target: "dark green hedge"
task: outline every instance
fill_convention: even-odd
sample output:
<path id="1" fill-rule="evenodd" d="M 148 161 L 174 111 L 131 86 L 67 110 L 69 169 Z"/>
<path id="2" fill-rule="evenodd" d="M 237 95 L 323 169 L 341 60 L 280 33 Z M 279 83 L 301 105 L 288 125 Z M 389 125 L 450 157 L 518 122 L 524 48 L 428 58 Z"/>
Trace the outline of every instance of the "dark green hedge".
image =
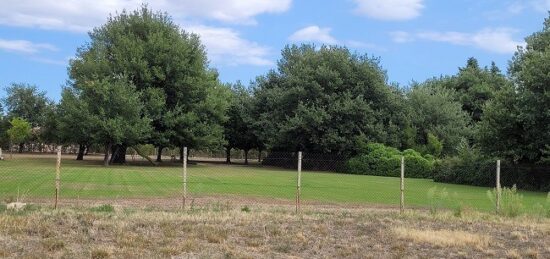
<path id="1" fill-rule="evenodd" d="M 348 172 L 355 174 L 373 175 L 382 176 L 391 176 L 396 177 L 400 176 L 401 155 L 405 157 L 405 176 L 411 178 L 431 178 L 433 173 L 434 165 L 434 159 L 430 156 L 423 156 L 415 150 L 409 149 L 402 152 L 395 148 L 384 146 L 386 145 L 375 143 L 371 143 L 366 145 L 361 151 L 360 154 L 348 160 L 347 164 Z"/>
<path id="2" fill-rule="evenodd" d="M 458 157 L 451 157 L 440 161 L 436 164 L 434 172 L 434 181 L 440 182 L 462 184 L 490 187 L 495 187 L 496 183 L 496 159 L 481 157 L 474 159 L 465 159 Z M 550 192 L 550 166 L 546 165 L 541 165 L 513 164 L 506 161 L 501 161 L 501 185 L 508 187 L 516 185 L 518 189 L 526 190 Z"/>

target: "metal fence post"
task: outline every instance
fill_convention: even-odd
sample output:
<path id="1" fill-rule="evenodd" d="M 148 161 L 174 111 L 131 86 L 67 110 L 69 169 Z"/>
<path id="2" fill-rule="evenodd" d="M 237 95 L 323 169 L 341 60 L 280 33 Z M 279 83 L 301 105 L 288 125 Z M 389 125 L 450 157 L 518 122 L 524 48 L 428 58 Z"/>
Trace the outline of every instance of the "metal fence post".
<path id="1" fill-rule="evenodd" d="M 501 165 L 500 160 L 497 160 L 496 177 L 496 211 L 497 215 L 500 211 L 501 195 L 500 172 L 501 170 Z"/>
<path id="2" fill-rule="evenodd" d="M 404 211 L 404 179 L 405 165 L 404 156 L 402 156 L 401 159 L 401 165 L 400 184 L 400 213 L 403 213 Z"/>
<path id="3" fill-rule="evenodd" d="M 301 200 L 301 178 L 302 160 L 302 151 L 298 152 L 298 168 L 297 166 L 298 171 L 297 182 L 296 201 L 296 213 L 298 213 L 300 212 Z"/>
<path id="4" fill-rule="evenodd" d="M 61 156 L 61 148 L 63 148 L 59 145 L 58 147 L 57 145 L 57 152 L 56 167 L 55 186 L 55 198 L 54 209 L 56 209 L 58 208 L 58 204 L 60 188 L 60 176 Z"/>
<path id="5" fill-rule="evenodd" d="M 183 147 L 183 159 L 182 157 L 183 163 L 183 188 L 182 205 L 182 209 L 185 209 L 185 207 L 187 196 L 187 147 Z"/>

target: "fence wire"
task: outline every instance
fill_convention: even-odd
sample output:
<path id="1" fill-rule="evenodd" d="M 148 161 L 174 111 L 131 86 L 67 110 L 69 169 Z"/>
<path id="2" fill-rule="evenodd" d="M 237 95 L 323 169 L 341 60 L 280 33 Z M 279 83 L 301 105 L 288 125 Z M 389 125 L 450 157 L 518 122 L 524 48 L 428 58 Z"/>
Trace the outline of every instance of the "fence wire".
<path id="1" fill-rule="evenodd" d="M 252 152 L 243 157 L 242 153 L 231 158 L 229 164 L 223 153 L 202 152 L 190 151 L 187 162 L 185 203 L 187 208 L 208 204 L 230 204 L 243 207 L 265 205 L 300 206 L 370 206 L 398 208 L 401 202 L 401 178 L 356 174 L 350 174 L 347 170 L 346 158 L 332 155 L 304 153 L 300 164 L 298 152 Z M 59 203 L 63 206 L 103 204 L 142 206 L 182 207 L 184 194 L 183 162 L 177 154 L 167 153 L 160 157 L 162 161 L 151 164 L 147 159 L 129 153 L 124 164 L 103 165 L 103 154 L 87 154 L 82 161 L 75 160 L 76 155 L 65 151 L 61 158 Z M 477 182 L 479 186 L 448 184 L 428 179 L 406 177 L 409 167 L 405 162 L 404 203 L 407 209 L 415 208 L 436 211 L 440 209 L 459 209 L 468 208 L 485 211 L 495 211 L 496 205 L 490 194 L 495 185 L 496 164 L 474 169 L 487 172 L 487 176 Z M 0 162 L 0 202 L 7 203 L 16 201 L 54 204 L 56 160 L 56 153 L 3 153 L 4 160 Z M 516 184 L 513 179 L 521 178 L 527 169 L 510 166 L 501 166 L 501 183 L 505 188 Z M 522 192 L 526 208 L 545 202 L 546 194 L 541 192 Z M 530 177 L 541 177 L 540 185 L 546 184 L 548 170 L 540 168 Z M 300 185 L 298 189 L 298 167 L 301 163 Z M 152 155 L 149 160 L 156 160 L 158 156 Z"/>

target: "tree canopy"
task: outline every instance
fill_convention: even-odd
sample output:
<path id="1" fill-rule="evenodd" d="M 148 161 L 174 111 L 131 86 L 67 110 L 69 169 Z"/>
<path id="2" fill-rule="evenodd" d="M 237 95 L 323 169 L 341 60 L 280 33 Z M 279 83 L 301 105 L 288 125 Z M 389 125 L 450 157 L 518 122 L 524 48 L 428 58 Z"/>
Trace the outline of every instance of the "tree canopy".
<path id="1" fill-rule="evenodd" d="M 396 90 L 388 86 L 386 72 L 380 67 L 378 59 L 352 53 L 347 48 L 335 46 L 323 46 L 319 48 L 313 45 L 291 46 L 284 47 L 278 69 L 258 78 L 254 84 L 255 106 L 258 111 L 257 124 L 261 132 L 260 136 L 273 150 L 299 150 L 313 152 L 351 153 L 355 139 L 361 136 L 374 141 L 399 145 L 398 137 L 394 139 L 390 136 L 397 135 L 401 126 L 399 101 L 400 97 Z"/>
<path id="2" fill-rule="evenodd" d="M 143 6 L 138 10 L 131 12 L 124 11 L 116 16 L 111 16 L 106 23 L 90 32 L 90 42 L 77 50 L 76 59 L 71 60 L 69 72 L 71 87 L 84 90 L 90 82 L 100 82 L 94 85 L 105 86 L 127 84 L 120 82 L 112 84 L 114 78 L 126 81 L 132 88 L 138 98 L 141 117 L 150 120 L 153 131 L 139 142 L 155 144 L 160 150 L 167 146 L 192 146 L 221 142 L 223 129 L 219 126 L 225 118 L 224 113 L 225 105 L 224 91 L 217 78 L 217 73 L 209 68 L 206 54 L 198 36 L 181 30 L 166 13 L 152 12 L 147 6 Z M 122 141 L 117 148 L 124 154 L 127 146 L 136 143 Z M 82 137 L 78 142 L 87 142 L 86 136 L 91 134 L 76 134 Z M 85 122 L 84 130 L 89 128 Z M 106 142 L 99 139 L 95 142 Z M 123 163 L 124 156 L 120 156 Z"/>
<path id="3" fill-rule="evenodd" d="M 503 155 L 516 161 L 531 162 L 541 161 L 550 142 L 550 65 L 550 18 L 546 18 L 542 30 L 534 33 L 526 38 L 527 47 L 518 49 L 509 65 L 509 73 L 514 85 L 506 87 L 500 91 L 494 101 L 490 102 L 486 107 L 480 128 L 479 140 L 485 151 L 495 154 Z"/>

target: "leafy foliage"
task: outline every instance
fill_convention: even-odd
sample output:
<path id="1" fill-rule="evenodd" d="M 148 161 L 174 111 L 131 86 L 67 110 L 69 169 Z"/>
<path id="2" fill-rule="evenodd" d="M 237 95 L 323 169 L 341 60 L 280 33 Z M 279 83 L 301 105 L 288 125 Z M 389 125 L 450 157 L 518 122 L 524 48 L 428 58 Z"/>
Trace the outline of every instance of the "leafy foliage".
<path id="1" fill-rule="evenodd" d="M 504 88 L 500 91 L 494 101 L 487 104 L 480 128 L 479 141 L 485 151 L 493 154 L 505 156 L 515 161 L 524 162 L 537 162 L 542 160 L 546 146 L 550 141 L 550 66 L 547 66 L 550 62 L 550 18 L 546 18 L 543 29 L 526 38 L 527 47 L 518 49 L 510 63 L 509 72 L 515 85 Z"/>
<path id="2" fill-rule="evenodd" d="M 419 153 L 411 149 L 401 152 L 395 148 L 385 146 L 385 145 L 377 143 L 370 143 L 363 147 L 360 154 L 350 159 L 347 164 L 349 173 L 384 176 L 392 176 L 396 177 L 400 176 L 401 157 L 405 156 L 405 173 L 406 177 L 417 178 L 431 178 L 434 164 L 434 161 L 432 157 L 424 157 Z"/>
<path id="3" fill-rule="evenodd" d="M 17 117 L 10 120 L 11 127 L 7 130 L 7 133 L 12 143 L 23 143 L 28 140 L 31 136 L 32 132 L 31 124 L 25 120 Z"/>
<path id="4" fill-rule="evenodd" d="M 428 81 L 422 84 L 415 85 L 407 95 L 411 112 L 411 123 L 416 130 L 416 145 L 428 145 L 428 147 L 423 147 L 432 155 L 439 156 L 439 153 L 448 154 L 452 154 L 456 152 L 456 147 L 461 139 L 471 137 L 472 131 L 470 125 L 470 119 L 467 113 L 463 111 L 459 102 L 455 101 L 455 91 L 441 87 L 437 81 Z"/>
<path id="5" fill-rule="evenodd" d="M 370 140 L 400 147 L 400 134 L 403 122 L 402 97 L 398 91 L 386 84 L 386 76 L 377 59 L 362 55 L 353 54 L 345 47 L 303 45 L 299 46 L 293 45 L 283 48 L 282 58 L 278 63 L 278 69 L 258 78 L 254 86 L 255 105 L 258 115 L 256 125 L 261 133 L 261 138 L 274 150 L 294 151 L 300 150 L 309 152 L 347 154 L 352 153 L 355 138 L 363 134 Z"/>
<path id="6" fill-rule="evenodd" d="M 105 147 L 105 164 L 107 164 L 107 157 L 112 146 L 117 144 L 126 143 L 133 145 L 142 142 L 151 132 L 150 120 L 147 116 L 142 116 L 144 108 L 140 100 L 141 94 L 135 90 L 135 86 L 125 81 L 125 79 L 117 79 L 110 81 L 104 79 L 102 80 L 89 81 L 74 86 L 70 89 L 65 89 L 61 106 L 65 116 L 61 121 L 61 128 L 65 131 L 73 126 L 69 124 L 77 122 L 73 120 L 82 119 L 88 130 L 82 133 L 88 134 L 87 138 L 96 143 L 102 143 Z"/>
<path id="7" fill-rule="evenodd" d="M 13 118 L 17 117 L 25 120 L 31 124 L 31 127 L 37 127 L 44 126 L 46 121 L 46 115 L 48 110 L 51 109 L 52 101 L 47 98 L 45 92 L 39 91 L 37 86 L 20 83 L 14 83 L 6 88 L 6 98 L 3 100 L 9 117 Z"/>

